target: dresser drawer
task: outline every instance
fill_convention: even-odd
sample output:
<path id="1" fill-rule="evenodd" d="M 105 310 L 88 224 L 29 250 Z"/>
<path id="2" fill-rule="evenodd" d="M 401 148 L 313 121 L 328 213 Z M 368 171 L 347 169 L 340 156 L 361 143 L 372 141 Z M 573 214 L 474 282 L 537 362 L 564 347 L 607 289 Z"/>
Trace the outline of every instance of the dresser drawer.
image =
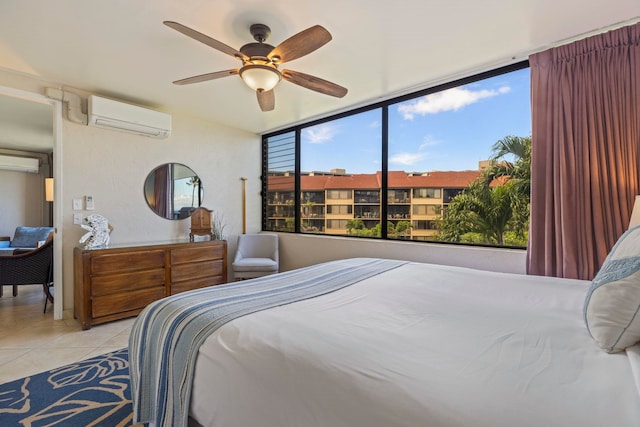
<path id="1" fill-rule="evenodd" d="M 126 273 L 95 276 L 92 281 L 92 286 L 91 291 L 93 296 L 100 295 L 105 295 L 124 292 L 129 292 L 141 289 L 155 287 L 159 286 L 164 288 L 165 282 L 165 268 L 140 271 Z"/>
<path id="2" fill-rule="evenodd" d="M 102 296 L 97 296 L 92 298 L 92 316 L 93 318 L 120 313 L 143 308 L 150 303 L 164 297 L 166 292 L 164 286 L 128 292 L 121 293 Z"/>
<path id="3" fill-rule="evenodd" d="M 100 256 L 95 256 L 91 258 L 91 274 L 99 274 L 135 270 L 141 270 L 153 268 L 163 268 L 165 264 L 165 251 L 161 250 L 148 250 L 146 251 L 140 251 L 124 252 L 112 254 L 104 254 Z"/>
<path id="4" fill-rule="evenodd" d="M 171 265 L 178 264 L 187 263 L 210 260 L 222 259 L 224 252 L 224 246 L 220 245 L 213 246 L 208 246 L 187 248 L 175 249 L 171 249 Z"/>
<path id="5" fill-rule="evenodd" d="M 187 264 L 172 265 L 171 270 L 171 283 L 175 282 L 210 276 L 218 276 L 223 274 L 223 260 L 215 260 L 213 261 L 195 262 Z"/>
<path id="6" fill-rule="evenodd" d="M 192 280 L 188 280 L 181 282 L 172 283 L 171 288 L 171 294 L 174 295 L 178 293 L 200 288 L 216 285 L 227 283 L 225 279 L 221 274 L 220 276 L 206 277 Z"/>

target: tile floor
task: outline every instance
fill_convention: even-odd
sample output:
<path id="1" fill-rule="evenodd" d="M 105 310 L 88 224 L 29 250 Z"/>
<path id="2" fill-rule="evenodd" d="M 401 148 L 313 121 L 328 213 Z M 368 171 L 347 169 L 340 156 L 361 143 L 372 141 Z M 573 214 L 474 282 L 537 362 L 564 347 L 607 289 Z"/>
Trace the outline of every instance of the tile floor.
<path id="1" fill-rule="evenodd" d="M 82 331 L 80 324 L 72 316 L 58 321 L 53 320 L 53 306 L 47 304 L 47 313 L 43 313 L 44 303 L 44 295 L 41 286 L 31 286 L 19 286 L 18 297 L 13 297 L 10 287 L 4 286 L 4 296 L 0 298 L 0 384 L 48 370 L 67 364 L 128 346 L 128 338 L 134 318 L 93 326 L 90 330 Z"/>

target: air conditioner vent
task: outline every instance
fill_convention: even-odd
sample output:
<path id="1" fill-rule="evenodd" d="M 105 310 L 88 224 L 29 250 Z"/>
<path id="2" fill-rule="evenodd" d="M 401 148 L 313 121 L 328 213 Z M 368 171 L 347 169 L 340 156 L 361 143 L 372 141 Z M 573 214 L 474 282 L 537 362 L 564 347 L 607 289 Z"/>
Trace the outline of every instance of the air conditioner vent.
<path id="1" fill-rule="evenodd" d="M 3 155 L 0 155 L 0 170 L 21 171 L 21 172 L 38 173 L 39 171 L 39 159 L 35 158 Z"/>
<path id="2" fill-rule="evenodd" d="M 88 125 L 111 129 L 134 133 L 155 138 L 166 138 L 170 135 L 171 129 L 171 115 L 161 112 L 138 106 L 91 95 L 88 99 Z"/>

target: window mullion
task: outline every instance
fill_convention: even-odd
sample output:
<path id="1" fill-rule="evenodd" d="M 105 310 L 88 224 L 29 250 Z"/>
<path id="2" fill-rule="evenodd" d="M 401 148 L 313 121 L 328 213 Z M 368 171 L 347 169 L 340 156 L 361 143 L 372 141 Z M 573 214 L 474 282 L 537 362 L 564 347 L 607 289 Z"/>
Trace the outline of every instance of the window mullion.
<path id="1" fill-rule="evenodd" d="M 294 191 L 294 229 L 296 233 L 301 233 L 301 201 L 300 203 L 301 195 L 301 128 L 297 127 L 295 131 L 295 168 Z"/>
<path id="2" fill-rule="evenodd" d="M 388 235 L 387 225 L 388 209 L 387 205 L 388 201 L 387 193 L 388 195 L 388 131 L 389 127 L 388 122 L 388 106 L 384 105 L 381 110 L 381 119 L 382 123 L 381 127 L 382 155 L 381 163 L 382 167 L 381 174 L 381 188 L 380 203 L 381 209 L 380 213 L 381 227 L 381 238 L 386 239 Z"/>

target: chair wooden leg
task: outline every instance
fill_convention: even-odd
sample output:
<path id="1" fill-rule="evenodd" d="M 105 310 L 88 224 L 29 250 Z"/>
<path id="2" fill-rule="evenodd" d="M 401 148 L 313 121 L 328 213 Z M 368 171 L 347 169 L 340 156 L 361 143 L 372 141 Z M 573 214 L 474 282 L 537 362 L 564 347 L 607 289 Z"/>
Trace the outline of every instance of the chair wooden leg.
<path id="1" fill-rule="evenodd" d="M 50 285 L 49 283 L 45 283 L 44 285 L 43 283 L 43 289 L 46 297 L 45 300 L 44 311 L 42 312 L 46 313 L 47 303 L 49 300 L 53 305 L 54 299 L 54 298 L 50 291 Z"/>

